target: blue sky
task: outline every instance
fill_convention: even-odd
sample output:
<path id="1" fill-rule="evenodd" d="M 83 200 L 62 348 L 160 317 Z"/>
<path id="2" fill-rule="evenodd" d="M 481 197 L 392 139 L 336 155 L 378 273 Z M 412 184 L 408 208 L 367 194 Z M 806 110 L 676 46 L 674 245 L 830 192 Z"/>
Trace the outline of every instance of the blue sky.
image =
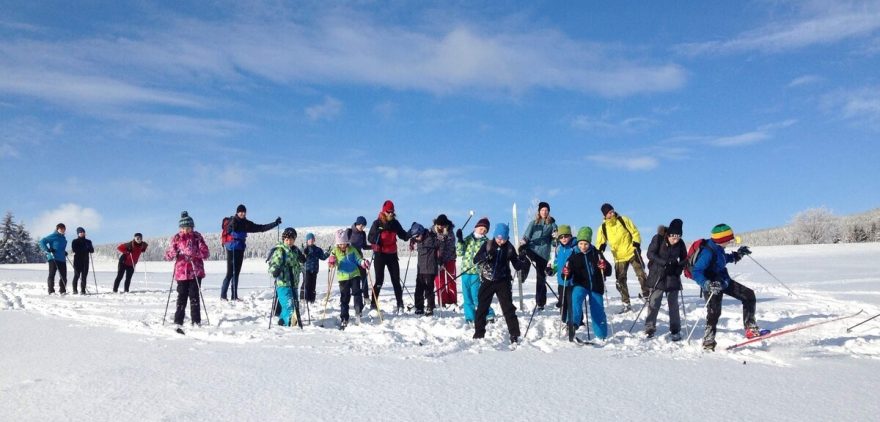
<path id="1" fill-rule="evenodd" d="M 460 224 L 470 209 L 497 222 L 510 220 L 510 204 L 518 202 L 523 222 L 530 205 L 544 199 L 559 223 L 596 226 L 601 220 L 599 205 L 608 201 L 649 233 L 658 224 L 682 217 L 687 237 L 704 236 L 715 223 L 726 222 L 739 231 L 782 225 L 802 209 L 824 205 L 841 215 L 878 207 L 880 147 L 880 3 L 825 1 L 677 2 L 583 2 L 578 7 L 555 2 L 370 2 L 332 3 L 182 2 L 178 5 L 143 2 L 0 2 L 0 197 L 2 210 L 11 210 L 39 236 L 60 221 L 86 227 L 97 242 L 124 240 L 137 230 L 148 236 L 174 233 L 180 210 L 188 210 L 201 231 L 210 232 L 241 203 L 247 204 L 250 218 L 263 224 L 280 215 L 288 226 L 348 225 L 360 214 L 372 221 L 385 198 L 395 200 L 400 220 L 427 222 L 441 211 Z"/>

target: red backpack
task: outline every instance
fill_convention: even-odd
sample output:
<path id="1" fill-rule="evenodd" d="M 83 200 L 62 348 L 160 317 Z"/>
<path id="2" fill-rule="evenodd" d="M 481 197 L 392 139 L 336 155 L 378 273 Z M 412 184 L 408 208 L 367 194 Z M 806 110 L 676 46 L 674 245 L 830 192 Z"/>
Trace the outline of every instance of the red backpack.
<path id="1" fill-rule="evenodd" d="M 224 217 L 221 224 L 221 244 L 224 246 L 234 241 L 231 231 L 231 225 L 233 218 L 232 216 L 228 217 Z"/>
<path id="2" fill-rule="evenodd" d="M 706 243 L 706 239 L 698 239 L 691 244 L 688 250 L 687 255 L 687 263 L 685 266 L 683 271 L 685 276 L 688 278 L 693 279 L 692 273 L 692 269 L 697 259 L 699 254 L 702 250 L 706 248 L 705 241 Z M 709 250 L 712 255 L 713 262 L 714 260 L 715 251 L 710 248 Z"/>

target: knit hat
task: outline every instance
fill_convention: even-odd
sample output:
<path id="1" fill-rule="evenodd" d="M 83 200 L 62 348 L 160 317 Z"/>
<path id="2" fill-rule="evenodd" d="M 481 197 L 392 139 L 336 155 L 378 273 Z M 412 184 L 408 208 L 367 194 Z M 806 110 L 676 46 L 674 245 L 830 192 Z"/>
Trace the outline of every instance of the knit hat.
<path id="1" fill-rule="evenodd" d="M 452 223 L 445 214 L 439 214 L 437 218 L 433 220 L 433 224 L 435 225 L 444 226 L 452 226 Z"/>
<path id="2" fill-rule="evenodd" d="M 142 234 L 138 232 L 136 233 L 135 233 L 133 237 L 136 238 L 143 238 Z"/>
<path id="3" fill-rule="evenodd" d="M 550 207 L 548 203 L 543 201 L 538 203 L 538 211 L 539 211 L 543 208 L 547 208 L 549 212 Z"/>
<path id="4" fill-rule="evenodd" d="M 85 229 L 82 227 L 77 227 L 76 232 L 77 234 L 81 233 L 85 233 Z"/>
<path id="5" fill-rule="evenodd" d="M 734 235 L 733 231 L 731 227 L 727 225 L 722 223 L 715 226 L 712 230 L 712 237 L 713 241 L 717 244 L 722 244 L 730 241 L 734 239 Z"/>
<path id="6" fill-rule="evenodd" d="M 390 212 L 394 213 L 395 207 L 392 201 L 390 200 L 386 200 L 383 204 L 382 208 L 382 212 Z"/>
<path id="7" fill-rule="evenodd" d="M 413 222 L 410 229 L 409 229 L 408 233 L 410 237 L 415 237 L 424 233 L 426 230 L 423 225 L 420 224 L 416 222 Z"/>
<path id="8" fill-rule="evenodd" d="M 66 226 L 62 223 L 58 223 L 56 226 L 56 230 L 61 229 L 65 229 L 66 231 Z"/>
<path id="9" fill-rule="evenodd" d="M 675 234 L 680 236 L 683 234 L 682 227 L 684 222 L 680 219 L 675 218 L 671 221 L 666 232 L 667 235 L 671 235 Z"/>
<path id="10" fill-rule="evenodd" d="M 313 233 L 309 232 L 310 233 L 307 233 L 305 238 L 307 242 L 308 241 L 311 240 L 315 240 L 315 235 Z"/>
<path id="11" fill-rule="evenodd" d="M 340 229 L 336 231 L 335 237 L 336 243 L 337 245 L 350 243 L 349 240 L 350 240 L 347 234 L 347 230 L 345 229 Z"/>
<path id="12" fill-rule="evenodd" d="M 241 204 L 239 204 L 236 209 L 236 213 L 241 212 L 247 212 L 245 205 Z"/>
<path id="13" fill-rule="evenodd" d="M 181 214 L 179 222 L 179 228 L 183 228 L 187 227 L 192 228 L 194 227 L 194 220 L 189 216 L 187 211 L 182 211 Z"/>
<path id="14" fill-rule="evenodd" d="M 483 217 L 479 219 L 475 225 L 475 228 L 479 227 L 483 227 L 488 231 L 490 227 L 490 222 L 488 218 L 487 217 Z"/>
<path id="15" fill-rule="evenodd" d="M 283 230 L 282 235 L 282 239 L 287 238 L 295 239 L 297 237 L 297 233 L 295 229 L 291 227 L 288 227 Z"/>
<path id="16" fill-rule="evenodd" d="M 560 237 L 564 235 L 567 235 L 571 236 L 572 234 L 571 227 L 568 225 L 560 225 L 557 230 L 557 237 Z"/>
<path id="17" fill-rule="evenodd" d="M 607 215 L 609 211 L 615 210 L 614 209 L 614 208 L 611 204 L 607 203 L 604 203 L 601 207 L 601 211 L 603 216 Z"/>
<path id="18" fill-rule="evenodd" d="M 501 223 L 497 225 L 493 235 L 493 237 L 497 238 L 499 237 L 503 239 L 504 240 L 509 240 L 509 228 L 507 224 Z"/>
<path id="19" fill-rule="evenodd" d="M 593 233 L 592 229 L 588 226 L 582 226 L 578 231 L 577 238 L 579 242 L 582 241 L 592 242 L 592 237 Z"/>
<path id="20" fill-rule="evenodd" d="M 362 225 L 366 226 L 367 224 L 365 217 L 361 216 L 359 216 L 356 218 L 355 225 Z"/>

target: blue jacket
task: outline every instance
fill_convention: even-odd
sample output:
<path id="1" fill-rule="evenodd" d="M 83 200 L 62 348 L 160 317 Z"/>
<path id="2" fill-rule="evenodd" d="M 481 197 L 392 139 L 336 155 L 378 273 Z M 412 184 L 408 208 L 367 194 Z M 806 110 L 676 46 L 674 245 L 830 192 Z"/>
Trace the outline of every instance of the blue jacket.
<path id="1" fill-rule="evenodd" d="M 246 241 L 248 233 L 253 233 L 264 232 L 272 229 L 279 225 L 274 222 L 262 225 L 253 223 L 253 222 L 247 219 L 241 219 L 237 216 L 234 216 L 230 224 L 226 229 L 234 240 L 224 245 L 226 249 L 230 251 L 237 250 L 242 250 L 246 249 Z"/>
<path id="2" fill-rule="evenodd" d="M 41 239 L 39 242 L 39 249 L 46 254 L 47 262 L 51 260 L 60 261 L 65 261 L 67 241 L 65 236 L 57 231 L 54 232 Z M 54 252 L 48 252 L 51 248 Z"/>
<path id="3" fill-rule="evenodd" d="M 736 262 L 735 254 L 731 253 L 725 253 L 725 249 L 718 245 L 713 240 L 709 239 L 704 241 L 705 249 L 700 251 L 698 256 L 691 271 L 695 282 L 705 290 L 708 281 L 718 281 L 722 283 L 723 288 L 727 288 L 731 279 L 726 267 L 727 263 Z"/>
<path id="4" fill-rule="evenodd" d="M 564 245 L 560 242 L 557 247 L 554 267 L 557 273 L 557 281 L 559 286 L 571 286 L 573 281 L 564 279 L 562 272 L 563 267 L 568 260 L 568 259 L 577 249 L 577 238 L 572 237 L 572 238 L 568 245 Z"/>
<path id="5" fill-rule="evenodd" d="M 549 217 L 548 223 L 540 222 L 533 220 L 527 225 L 526 229 L 523 233 L 523 239 L 527 241 L 527 247 L 537 255 L 545 260 L 549 259 L 553 237 L 552 233 L 557 231 L 557 226 L 553 217 Z"/>
<path id="6" fill-rule="evenodd" d="M 306 258 L 305 267 L 306 272 L 313 273 L 317 273 L 319 270 L 319 260 L 325 260 L 329 257 L 330 253 L 313 244 L 314 245 L 304 246 L 303 252 Z"/>

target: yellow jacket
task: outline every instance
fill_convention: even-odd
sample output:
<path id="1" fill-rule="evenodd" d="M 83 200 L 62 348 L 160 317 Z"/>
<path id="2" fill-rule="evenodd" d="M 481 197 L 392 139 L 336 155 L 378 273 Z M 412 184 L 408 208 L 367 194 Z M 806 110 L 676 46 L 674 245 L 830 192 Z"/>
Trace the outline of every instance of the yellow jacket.
<path id="1" fill-rule="evenodd" d="M 602 249 L 603 245 L 607 243 L 610 247 L 613 256 L 616 262 L 626 262 L 633 258 L 635 254 L 635 248 L 633 243 L 641 243 L 641 239 L 639 231 L 632 221 L 628 217 L 622 216 L 617 216 L 610 220 L 604 220 L 598 230 L 596 244 L 598 248 Z"/>

